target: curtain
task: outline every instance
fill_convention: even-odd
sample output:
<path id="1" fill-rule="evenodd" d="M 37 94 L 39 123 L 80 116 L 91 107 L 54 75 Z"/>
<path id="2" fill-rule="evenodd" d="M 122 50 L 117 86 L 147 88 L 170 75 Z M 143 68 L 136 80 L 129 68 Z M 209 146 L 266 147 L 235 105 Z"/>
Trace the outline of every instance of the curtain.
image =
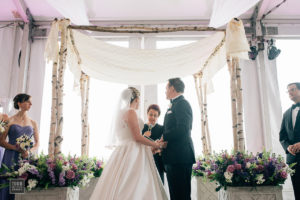
<path id="1" fill-rule="evenodd" d="M 0 29 L 0 46 L 7 49 L 1 51 L 0 58 L 0 78 L 1 82 L 0 87 L 0 102 L 3 107 L 3 112 L 11 115 L 14 110 L 12 106 L 12 98 L 16 95 L 18 84 L 19 67 L 18 62 L 19 55 L 21 47 L 22 33 L 23 33 L 22 29 L 16 25 Z"/>
<path id="2" fill-rule="evenodd" d="M 32 96 L 33 105 L 29 112 L 31 118 L 35 120 L 39 127 L 41 116 L 42 104 L 43 90 L 44 86 L 45 68 L 45 61 L 43 55 L 43 51 L 45 48 L 46 40 L 34 40 L 34 41 L 31 45 L 30 59 L 29 63 L 28 72 L 27 93 Z"/>

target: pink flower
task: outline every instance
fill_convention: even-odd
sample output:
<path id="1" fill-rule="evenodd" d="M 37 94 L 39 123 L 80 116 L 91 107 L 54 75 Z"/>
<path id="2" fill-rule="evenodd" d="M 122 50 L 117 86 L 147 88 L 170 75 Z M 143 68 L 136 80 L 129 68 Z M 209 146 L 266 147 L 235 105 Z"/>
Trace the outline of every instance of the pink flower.
<path id="1" fill-rule="evenodd" d="M 233 173 L 235 169 L 236 168 L 232 165 L 230 165 L 228 166 L 226 171 Z"/>
<path id="2" fill-rule="evenodd" d="M 235 168 L 238 170 L 240 170 L 242 168 L 241 165 L 242 164 L 235 164 Z"/>
<path id="3" fill-rule="evenodd" d="M 74 164 L 72 164 L 72 170 L 77 170 L 79 168 Z"/>
<path id="4" fill-rule="evenodd" d="M 71 170 L 68 170 L 66 176 L 67 179 L 74 179 L 75 177 L 75 172 Z"/>
<path id="5" fill-rule="evenodd" d="M 288 174 L 284 171 L 283 170 L 280 174 L 281 177 L 285 179 L 287 178 Z"/>
<path id="6" fill-rule="evenodd" d="M 53 170 L 54 170 L 56 165 L 54 164 L 56 163 L 50 163 L 49 166 L 50 169 Z"/>

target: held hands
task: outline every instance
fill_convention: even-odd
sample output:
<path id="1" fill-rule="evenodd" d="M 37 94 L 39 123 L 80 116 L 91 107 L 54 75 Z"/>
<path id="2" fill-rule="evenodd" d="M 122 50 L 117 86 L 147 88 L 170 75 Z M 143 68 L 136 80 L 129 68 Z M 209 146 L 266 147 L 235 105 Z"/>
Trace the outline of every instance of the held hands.
<path id="1" fill-rule="evenodd" d="M 25 150 L 23 150 L 23 149 L 18 146 L 20 145 L 16 145 L 16 152 L 17 150 L 20 154 L 21 153 L 22 158 L 27 158 L 29 156 L 29 152 Z"/>
<path id="2" fill-rule="evenodd" d="M 295 156 L 297 152 L 298 154 L 300 151 L 300 142 L 296 143 L 294 145 L 290 145 L 287 150 L 290 151 L 288 152 Z"/>

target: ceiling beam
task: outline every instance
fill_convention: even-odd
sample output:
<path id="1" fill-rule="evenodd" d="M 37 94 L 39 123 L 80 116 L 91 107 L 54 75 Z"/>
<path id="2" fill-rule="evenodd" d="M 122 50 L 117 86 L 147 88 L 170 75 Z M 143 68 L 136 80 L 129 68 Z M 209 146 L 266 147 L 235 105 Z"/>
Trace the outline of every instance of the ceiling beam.
<path id="1" fill-rule="evenodd" d="M 260 20 L 264 14 L 266 14 L 269 10 L 269 5 L 275 0 L 263 0 L 259 2 L 258 5 L 258 11 L 256 20 Z"/>
<path id="2" fill-rule="evenodd" d="M 26 13 L 27 7 L 24 1 L 25 0 L 13 0 L 13 1 L 18 13 L 21 17 L 24 22 L 27 23 L 29 22 L 29 20 Z"/>

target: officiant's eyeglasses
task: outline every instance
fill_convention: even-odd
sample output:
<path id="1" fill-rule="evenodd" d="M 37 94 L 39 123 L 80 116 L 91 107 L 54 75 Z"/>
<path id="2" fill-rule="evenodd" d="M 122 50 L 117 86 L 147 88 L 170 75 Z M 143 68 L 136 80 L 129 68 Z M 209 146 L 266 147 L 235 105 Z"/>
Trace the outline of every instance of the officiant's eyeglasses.
<path id="1" fill-rule="evenodd" d="M 298 89 L 296 88 L 292 88 L 286 91 L 287 93 L 294 92 Z"/>

